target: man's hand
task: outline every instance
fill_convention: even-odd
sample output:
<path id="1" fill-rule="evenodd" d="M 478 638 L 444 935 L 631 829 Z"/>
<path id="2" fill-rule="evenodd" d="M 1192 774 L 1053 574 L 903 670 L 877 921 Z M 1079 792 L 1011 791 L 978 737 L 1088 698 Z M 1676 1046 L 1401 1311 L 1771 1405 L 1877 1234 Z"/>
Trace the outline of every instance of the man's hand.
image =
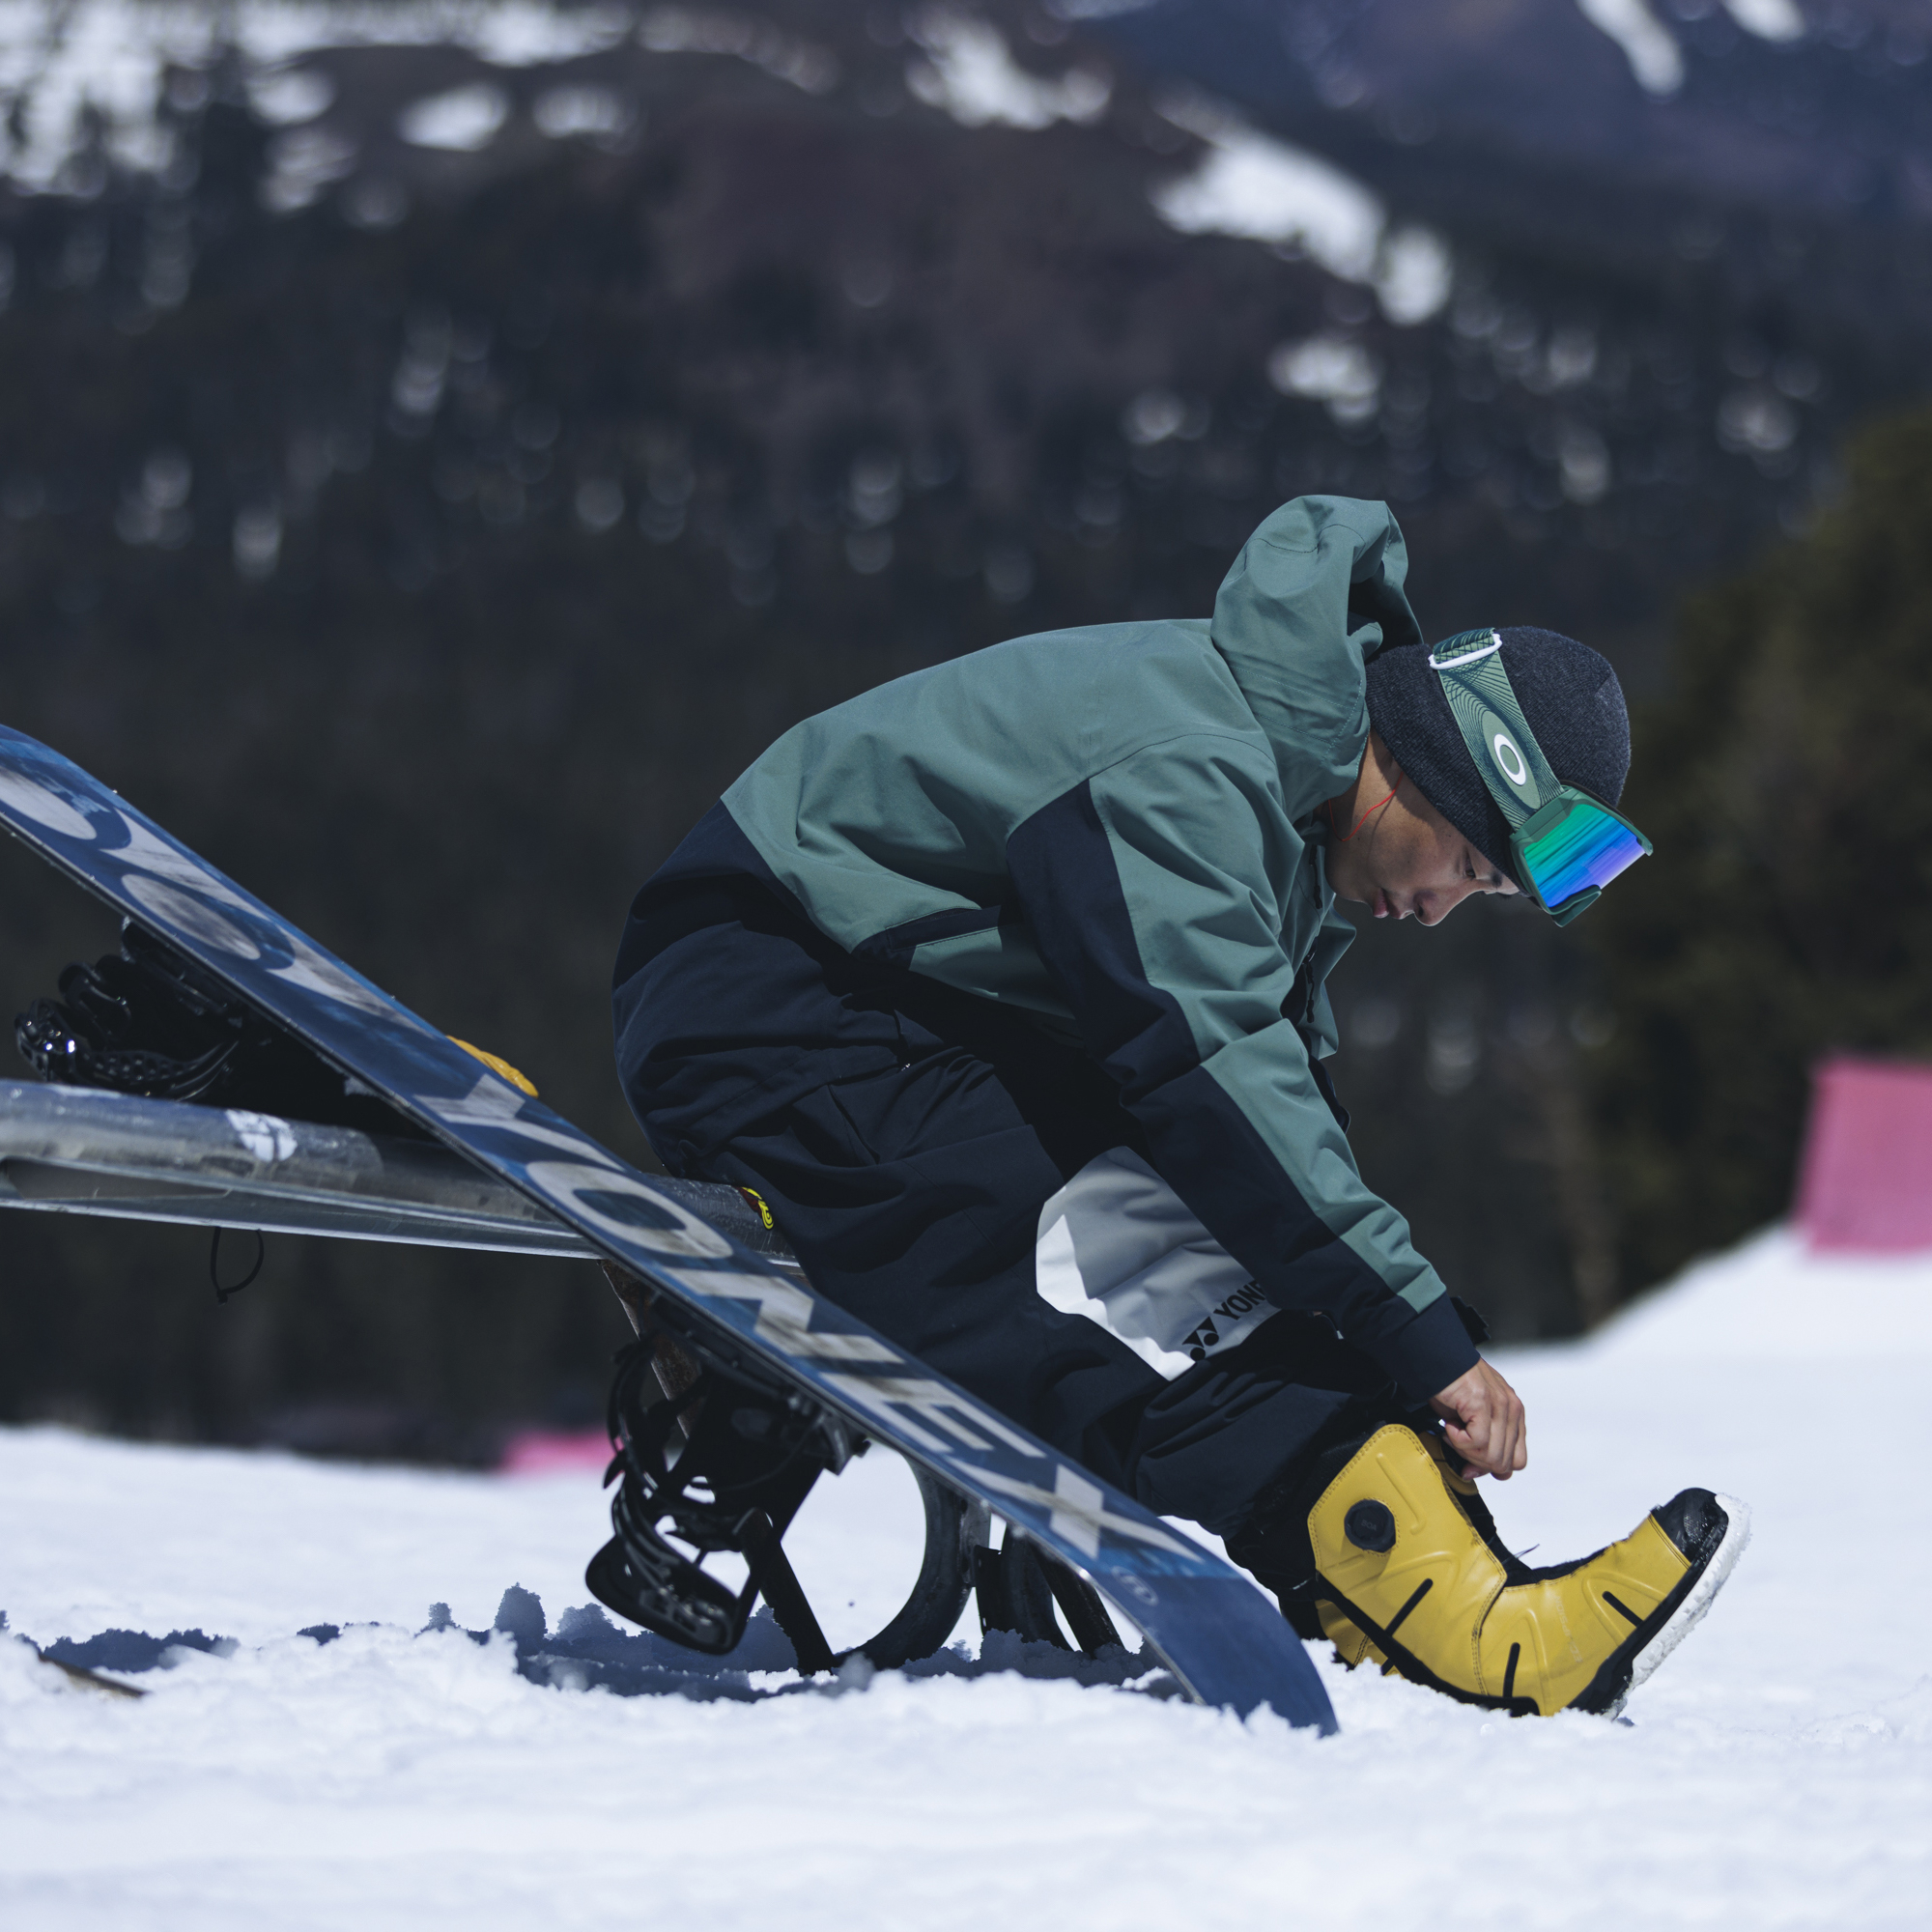
<path id="1" fill-rule="evenodd" d="M 1465 1475 L 1491 1474 L 1502 1481 L 1526 1465 L 1526 1421 L 1522 1403 L 1501 1376 L 1481 1358 L 1474 1367 L 1433 1398 L 1432 1407 L 1445 1422 L 1444 1437 L 1465 1463 Z"/>

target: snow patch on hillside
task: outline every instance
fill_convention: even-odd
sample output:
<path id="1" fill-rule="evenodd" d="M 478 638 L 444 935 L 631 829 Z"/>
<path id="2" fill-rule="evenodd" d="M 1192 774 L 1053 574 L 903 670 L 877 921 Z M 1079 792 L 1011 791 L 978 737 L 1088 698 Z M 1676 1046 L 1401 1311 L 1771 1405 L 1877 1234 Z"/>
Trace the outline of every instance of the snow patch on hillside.
<path id="1" fill-rule="evenodd" d="M 1006 37 L 988 21 L 935 7 L 913 16 L 908 29 L 926 58 L 908 64 L 906 81 L 914 96 L 970 128 L 995 124 L 1037 131 L 1063 120 L 1084 126 L 1098 118 L 1109 104 L 1112 89 L 1104 76 L 1076 66 L 1052 78 L 1023 69 L 1013 58 Z"/>
<path id="2" fill-rule="evenodd" d="M 1667 97 L 1680 91 L 1686 76 L 1685 59 L 1677 37 L 1654 13 L 1647 0 L 1576 0 L 1584 18 L 1619 44 L 1638 84 L 1653 96 Z M 1791 43 L 1805 37 L 1806 21 L 1794 0 L 1723 0 L 1724 8 L 1738 27 L 1756 38 L 1775 43 Z"/>
<path id="3" fill-rule="evenodd" d="M 1645 0 L 1576 0 L 1584 17 L 1620 46 L 1639 86 L 1654 96 L 1668 96 L 1680 91 L 1685 79 L 1684 60 L 1676 39 L 1652 12 Z"/>
<path id="4" fill-rule="evenodd" d="M 1192 172 L 1157 185 L 1151 193 L 1157 214 L 1182 234 L 1217 233 L 1300 251 L 1339 279 L 1374 286 L 1385 315 L 1400 326 L 1418 325 L 1440 311 L 1452 294 L 1453 262 L 1446 242 L 1431 229 L 1413 225 L 1392 229 L 1383 201 L 1365 185 L 1321 156 L 1259 132 L 1222 106 L 1194 96 L 1175 96 L 1162 105 L 1165 118 L 1204 141 L 1208 150 Z"/>

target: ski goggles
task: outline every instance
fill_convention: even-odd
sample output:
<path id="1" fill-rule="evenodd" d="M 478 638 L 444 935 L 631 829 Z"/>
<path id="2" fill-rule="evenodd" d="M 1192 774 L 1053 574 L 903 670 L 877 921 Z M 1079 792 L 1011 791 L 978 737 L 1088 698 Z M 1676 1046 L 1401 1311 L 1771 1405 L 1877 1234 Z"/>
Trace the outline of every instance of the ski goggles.
<path id="1" fill-rule="evenodd" d="M 1473 763 L 1512 831 L 1511 853 L 1519 881 L 1538 905 L 1560 924 L 1568 924 L 1593 903 L 1606 884 L 1654 848 L 1630 820 L 1584 790 L 1557 780 L 1529 729 L 1500 659 L 1501 639 L 1493 629 L 1463 633 L 1436 646 L 1426 661 L 1437 674 Z"/>

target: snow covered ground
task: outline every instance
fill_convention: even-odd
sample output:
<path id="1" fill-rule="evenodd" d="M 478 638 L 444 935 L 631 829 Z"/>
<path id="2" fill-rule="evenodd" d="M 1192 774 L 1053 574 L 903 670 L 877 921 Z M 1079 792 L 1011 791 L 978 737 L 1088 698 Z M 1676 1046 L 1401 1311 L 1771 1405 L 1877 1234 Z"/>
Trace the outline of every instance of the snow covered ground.
<path id="1" fill-rule="evenodd" d="M 810 1689 L 784 1671 L 694 1673 L 682 1656 L 582 1617 L 582 1564 L 605 1532 L 594 1480 L 440 1475 L 106 1442 L 45 1430 L 0 1432 L 0 1608 L 39 1644 L 94 1639 L 82 1656 L 144 1664 L 178 1632 L 201 1634 L 127 1679 L 151 1692 L 136 1702 L 79 1688 L 0 1638 L 0 1923 L 29 1928 L 499 1927 L 1090 1927 L 1750 1926 L 1921 1927 L 1932 1921 L 1932 1532 L 1927 1504 L 1932 1261 L 1826 1264 L 1773 1234 L 1691 1274 L 1588 1344 L 1505 1357 L 1531 1411 L 1532 1468 L 1493 1498 L 1505 1534 L 1548 1561 L 1606 1542 L 1685 1483 L 1730 1491 L 1754 1504 L 1756 1540 L 1707 1622 L 1631 1702 L 1630 1719 L 1500 1720 L 1397 1683 L 1327 1671 L 1344 1732 L 1329 1741 L 1174 1702 L 1136 1659 L 1056 1678 L 1049 1659 L 968 1642 L 928 1673 Z M 874 1454 L 815 1500 L 799 1565 L 839 1640 L 880 1620 L 912 1563 L 913 1492 L 901 1467 Z M 503 1634 L 477 1644 L 513 1582 L 542 1600 L 509 1599 Z"/>

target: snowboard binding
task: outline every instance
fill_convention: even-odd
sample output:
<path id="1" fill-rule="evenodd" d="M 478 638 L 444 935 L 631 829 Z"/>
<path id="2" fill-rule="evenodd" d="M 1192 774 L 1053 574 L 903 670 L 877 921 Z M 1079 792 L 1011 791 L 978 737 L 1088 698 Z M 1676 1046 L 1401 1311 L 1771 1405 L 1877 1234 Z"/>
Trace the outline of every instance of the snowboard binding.
<path id="1" fill-rule="evenodd" d="M 612 1538 L 592 1557 L 586 1584 L 607 1606 L 658 1634 L 705 1654 L 724 1655 L 737 1646 L 760 1594 L 770 1602 L 805 1670 L 824 1669 L 835 1662 L 782 1552 L 781 1538 L 820 1473 L 839 1471 L 866 1443 L 843 1420 L 743 1353 L 694 1335 L 673 1335 L 641 1293 L 625 1296 L 640 1325 L 638 1339 L 620 1352 L 607 1418 L 615 1451 L 605 1480 L 619 1482 L 611 1506 Z M 704 1567 L 705 1558 L 726 1552 L 743 1556 L 747 1577 L 736 1591 Z"/>
<path id="2" fill-rule="evenodd" d="M 1091 1657 L 1121 1641 L 1097 1591 L 1033 1543 L 1009 1531 L 1003 1548 L 990 1548 L 990 1512 L 909 1459 L 925 1518 L 922 1567 L 900 1610 L 875 1635 L 842 1653 L 832 1650 L 781 1543 L 819 1474 L 837 1472 L 870 1444 L 837 1414 L 768 1373 L 726 1330 L 709 1328 L 607 1262 L 604 1270 L 639 1335 L 619 1355 L 607 1418 L 615 1452 L 605 1480 L 621 1479 L 611 1506 L 613 1536 L 591 1560 L 585 1582 L 607 1608 L 672 1641 L 717 1656 L 736 1648 L 759 1596 L 768 1604 L 804 1674 L 831 1670 L 855 1655 L 888 1670 L 933 1654 L 947 1641 L 976 1592 L 982 1631 L 1004 1631 Z M 748 1575 L 735 1592 L 704 1569 L 705 1557 L 728 1551 L 744 1557 Z"/>
<path id="3" fill-rule="evenodd" d="M 43 1080 L 159 1099 L 255 1111 L 410 1139 L 424 1139 L 421 1130 L 366 1089 L 357 1092 L 341 1072 L 214 978 L 132 920 L 126 920 L 119 952 L 67 966 L 59 976 L 59 999 L 37 999 L 14 1022 L 15 1046 L 35 1072 Z"/>

